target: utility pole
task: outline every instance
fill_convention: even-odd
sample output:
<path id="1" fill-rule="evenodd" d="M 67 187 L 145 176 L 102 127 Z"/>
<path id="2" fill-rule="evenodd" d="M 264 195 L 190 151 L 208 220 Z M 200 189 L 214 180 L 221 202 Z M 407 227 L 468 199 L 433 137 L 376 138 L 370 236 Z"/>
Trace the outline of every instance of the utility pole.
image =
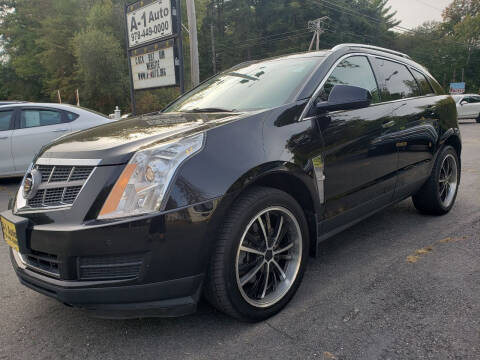
<path id="1" fill-rule="evenodd" d="M 461 82 L 463 83 L 464 81 L 465 70 L 466 69 L 462 68 L 462 78 Z"/>
<path id="2" fill-rule="evenodd" d="M 211 39 L 212 57 L 213 72 L 214 76 L 217 72 L 216 67 L 216 57 L 215 44 L 214 31 L 214 27 L 213 22 L 210 27 L 211 31 Z"/>
<path id="3" fill-rule="evenodd" d="M 331 19 L 327 16 L 314 20 L 308 21 L 308 29 L 312 32 L 314 33 L 310 44 L 309 51 L 311 51 L 314 43 L 316 39 L 316 51 L 320 50 L 320 36 L 324 33 L 326 28 L 327 22 L 327 21 Z"/>
<path id="4" fill-rule="evenodd" d="M 186 0 L 189 32 L 190 48 L 191 72 L 191 79 L 193 88 L 200 83 L 199 64 L 198 46 L 197 27 L 195 5 L 194 0 Z"/>
<path id="5" fill-rule="evenodd" d="M 456 68 L 454 68 L 453 75 L 453 77 L 452 82 L 455 83 L 456 81 Z"/>

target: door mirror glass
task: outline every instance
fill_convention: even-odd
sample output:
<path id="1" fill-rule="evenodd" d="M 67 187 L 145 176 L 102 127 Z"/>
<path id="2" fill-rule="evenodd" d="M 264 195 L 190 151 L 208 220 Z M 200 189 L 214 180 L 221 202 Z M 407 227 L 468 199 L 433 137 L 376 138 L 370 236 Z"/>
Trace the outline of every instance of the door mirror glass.
<path id="1" fill-rule="evenodd" d="M 372 102 L 372 94 L 366 89 L 354 86 L 346 85 L 335 85 L 329 95 L 328 101 L 324 102 L 320 102 L 316 104 L 317 112 L 320 113 L 330 111 L 359 109 L 368 107 Z"/>

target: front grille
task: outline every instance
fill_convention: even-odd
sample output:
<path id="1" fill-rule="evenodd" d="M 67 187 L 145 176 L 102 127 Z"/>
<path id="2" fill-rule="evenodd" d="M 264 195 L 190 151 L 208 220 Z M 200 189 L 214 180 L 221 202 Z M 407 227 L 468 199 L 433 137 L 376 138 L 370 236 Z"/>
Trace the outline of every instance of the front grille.
<path id="1" fill-rule="evenodd" d="M 60 277 L 59 268 L 59 262 L 57 256 L 49 254 L 34 251 L 30 254 L 22 255 L 28 267 L 35 271 L 35 270 L 44 274 L 56 277 Z"/>
<path id="2" fill-rule="evenodd" d="M 35 196 L 27 202 L 27 206 L 31 208 L 44 208 L 69 205 L 73 204 L 86 181 L 94 169 L 94 166 L 70 166 L 36 165 L 35 167 L 41 174 L 42 182 Z"/>
<path id="3" fill-rule="evenodd" d="M 79 280 L 100 280 L 121 279 L 125 279 L 138 277 L 142 267 L 144 259 L 144 254 L 136 254 L 132 255 L 110 256 L 84 257 L 78 258 L 79 268 L 78 276 Z"/>

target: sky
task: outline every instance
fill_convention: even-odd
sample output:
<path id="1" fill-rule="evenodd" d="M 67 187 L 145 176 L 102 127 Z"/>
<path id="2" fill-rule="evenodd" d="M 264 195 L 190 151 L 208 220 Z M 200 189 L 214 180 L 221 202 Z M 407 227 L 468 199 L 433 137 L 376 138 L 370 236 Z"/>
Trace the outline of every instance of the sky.
<path id="1" fill-rule="evenodd" d="M 389 0 L 389 4 L 393 10 L 397 11 L 397 20 L 401 20 L 402 22 L 400 26 L 411 29 L 421 25 L 427 21 L 438 20 L 442 20 L 442 10 L 450 4 L 453 0 Z"/>

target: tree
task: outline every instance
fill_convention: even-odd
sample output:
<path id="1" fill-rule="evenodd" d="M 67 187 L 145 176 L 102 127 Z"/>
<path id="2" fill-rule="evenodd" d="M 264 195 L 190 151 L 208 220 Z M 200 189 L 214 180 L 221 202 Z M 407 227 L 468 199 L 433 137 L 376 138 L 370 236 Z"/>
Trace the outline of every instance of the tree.
<path id="1" fill-rule="evenodd" d="M 444 10 L 443 15 L 444 21 L 452 26 L 456 25 L 464 20 L 466 16 L 470 16 L 474 17 L 480 13 L 480 0 L 453 0 L 453 2 Z"/>
<path id="2" fill-rule="evenodd" d="M 82 86 L 82 100 L 87 106 L 92 107 L 106 113 L 110 113 L 117 105 L 126 108 L 125 101 L 128 97 L 128 82 L 125 55 L 120 42 L 115 35 L 111 21 L 114 10 L 112 0 L 104 0 L 95 4 L 91 9 L 87 18 L 88 27 L 76 35 L 73 40 L 73 47 L 78 69 L 77 76 Z"/>

